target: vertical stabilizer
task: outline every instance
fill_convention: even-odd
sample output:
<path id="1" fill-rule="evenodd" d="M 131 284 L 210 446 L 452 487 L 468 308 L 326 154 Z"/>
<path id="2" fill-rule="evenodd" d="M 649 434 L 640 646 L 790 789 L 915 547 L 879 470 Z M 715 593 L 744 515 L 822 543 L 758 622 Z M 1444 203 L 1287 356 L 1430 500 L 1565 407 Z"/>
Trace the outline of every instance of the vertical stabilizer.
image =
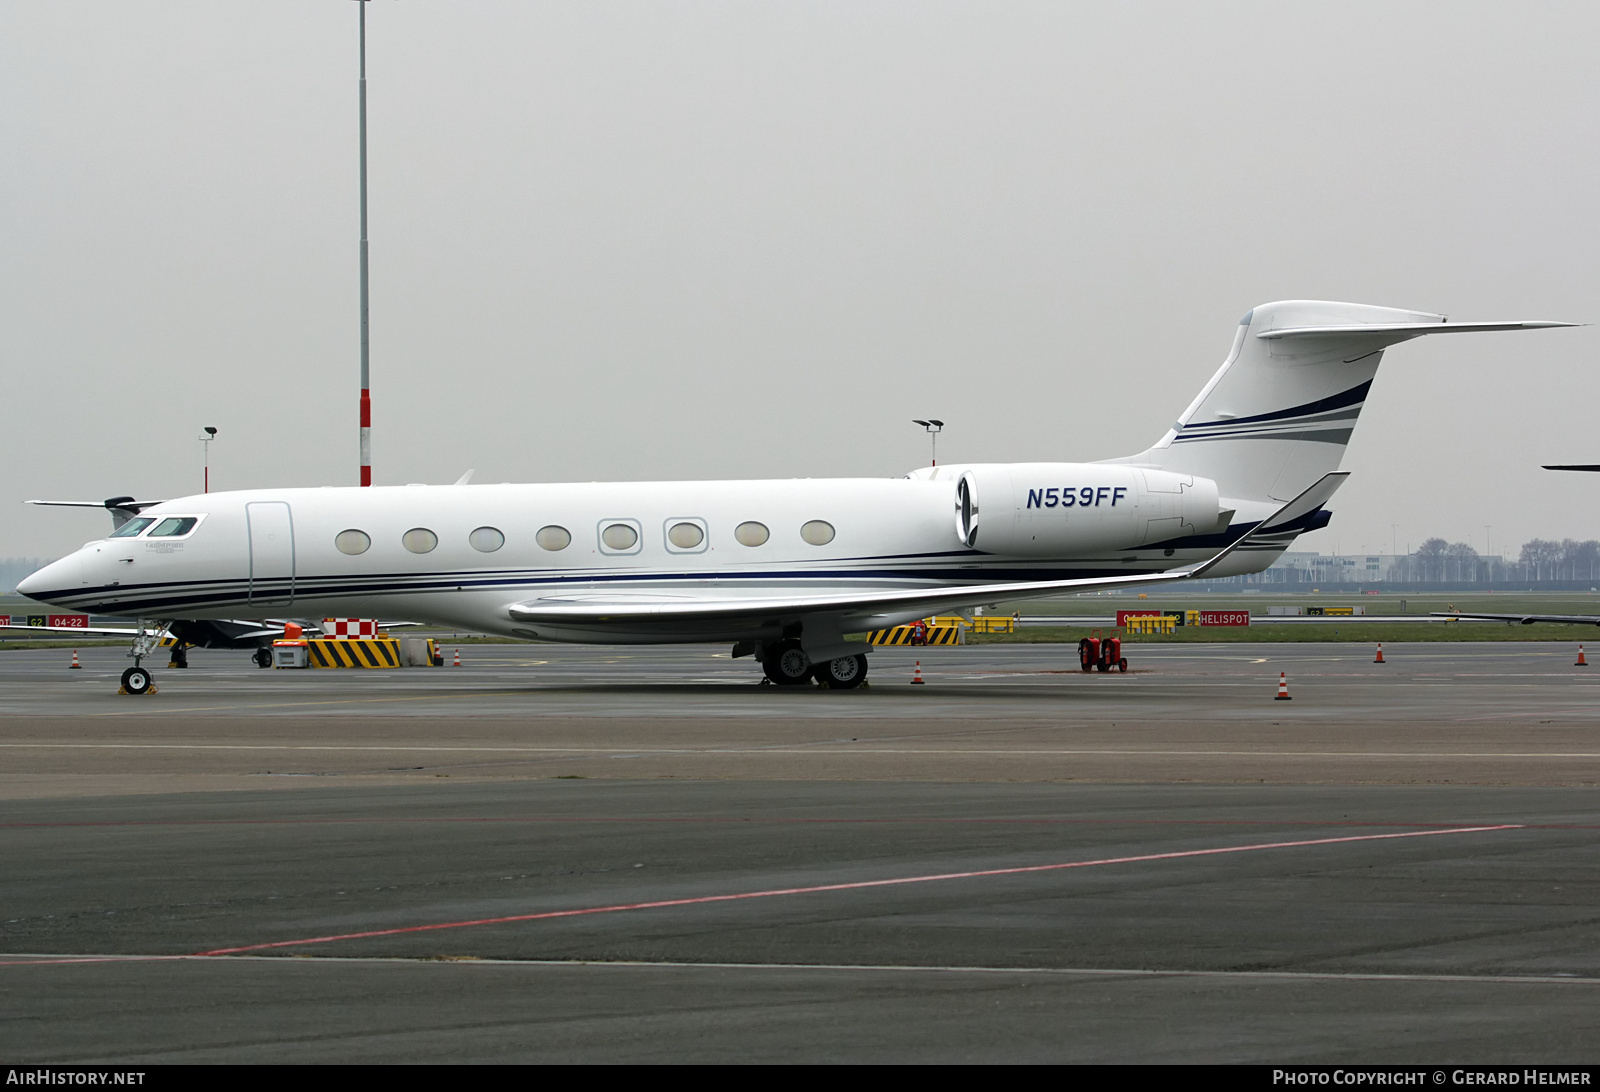
<path id="1" fill-rule="evenodd" d="M 1217 482 L 1221 496 L 1250 506 L 1282 504 L 1339 467 L 1386 346 L 1427 334 L 1539 328 L 1572 324 L 1549 322 L 1493 322 L 1453 323 L 1438 314 L 1329 301 L 1284 301 L 1258 306 L 1240 321 L 1228 358 L 1163 438 L 1143 453 L 1112 461 L 1207 477 Z"/>
<path id="2" fill-rule="evenodd" d="M 1224 496 L 1245 501 L 1286 502 L 1338 467 L 1387 345 L 1416 334 L 1350 330 L 1365 325 L 1383 327 L 1443 324 L 1443 315 L 1334 302 L 1290 301 L 1259 306 L 1243 318 L 1226 361 L 1169 430 L 1151 449 L 1123 461 L 1212 478 Z M 1335 327 L 1339 333 L 1278 339 L 1260 337 L 1273 330 Z"/>

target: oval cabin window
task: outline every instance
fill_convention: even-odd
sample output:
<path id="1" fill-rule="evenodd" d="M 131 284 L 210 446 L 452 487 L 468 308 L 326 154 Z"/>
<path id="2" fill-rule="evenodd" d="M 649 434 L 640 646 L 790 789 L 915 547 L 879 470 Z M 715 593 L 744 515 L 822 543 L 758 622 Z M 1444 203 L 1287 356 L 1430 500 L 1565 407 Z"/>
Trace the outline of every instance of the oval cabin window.
<path id="1" fill-rule="evenodd" d="M 761 546 L 770 538 L 768 528 L 760 522 L 749 521 L 739 524 L 735 531 L 735 538 L 740 544 L 751 547 Z"/>
<path id="2" fill-rule="evenodd" d="M 553 552 L 563 550 L 571 543 L 571 535 L 565 528 L 551 524 L 540 529 L 535 536 L 535 541 L 542 549 Z"/>
<path id="3" fill-rule="evenodd" d="M 816 546 L 826 545 L 834 539 L 835 529 L 830 523 L 820 520 L 813 520 L 804 524 L 801 529 L 801 536 L 806 543 Z"/>
<path id="4" fill-rule="evenodd" d="M 503 533 L 496 528 L 484 526 L 473 530 L 469 536 L 469 544 L 478 551 L 487 553 L 497 551 L 503 546 L 505 541 Z"/>
<path id="5" fill-rule="evenodd" d="M 693 549 L 701 544 L 704 540 L 704 534 L 702 530 L 697 524 L 686 522 L 680 522 L 671 526 L 668 532 L 668 540 L 676 548 L 686 550 Z"/>
<path id="6" fill-rule="evenodd" d="M 638 535 L 634 528 L 626 524 L 614 523 L 605 527 L 601 536 L 602 541 L 607 548 L 618 551 L 627 550 L 635 546 L 638 541 Z"/>
<path id="7" fill-rule="evenodd" d="M 430 530 L 423 528 L 414 528 L 406 532 L 402 538 L 403 544 L 408 551 L 418 554 L 422 554 L 430 552 L 436 548 L 438 543 L 437 536 Z"/>
<path id="8" fill-rule="evenodd" d="M 371 541 L 368 535 L 360 530 L 352 529 L 347 529 L 336 535 L 335 542 L 336 548 L 341 552 L 348 555 L 359 555 L 370 549 Z"/>

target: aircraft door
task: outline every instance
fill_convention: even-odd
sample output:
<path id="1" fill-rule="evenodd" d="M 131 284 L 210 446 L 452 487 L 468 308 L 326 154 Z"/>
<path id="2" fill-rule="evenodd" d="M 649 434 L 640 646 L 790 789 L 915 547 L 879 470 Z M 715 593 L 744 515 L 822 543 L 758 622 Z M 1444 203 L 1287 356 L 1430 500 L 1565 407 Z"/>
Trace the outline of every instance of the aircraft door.
<path id="1" fill-rule="evenodd" d="M 250 572 L 248 601 L 251 605 L 290 604 L 294 599 L 295 559 L 292 517 L 289 504 L 285 502 L 253 502 L 246 505 L 249 540 L 249 558 Z"/>

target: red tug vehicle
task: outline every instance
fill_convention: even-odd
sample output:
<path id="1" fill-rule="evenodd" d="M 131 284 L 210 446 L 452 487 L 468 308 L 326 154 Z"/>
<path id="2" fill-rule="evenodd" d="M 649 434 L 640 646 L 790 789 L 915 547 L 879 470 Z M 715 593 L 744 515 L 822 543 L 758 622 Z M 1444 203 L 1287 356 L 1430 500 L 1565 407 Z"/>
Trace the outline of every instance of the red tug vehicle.
<path id="1" fill-rule="evenodd" d="M 1128 669 L 1128 661 L 1121 653 L 1121 639 L 1117 637 L 1100 638 L 1091 636 L 1080 640 L 1078 648 L 1082 672 L 1097 670 L 1103 673 L 1114 669 L 1125 673 Z"/>

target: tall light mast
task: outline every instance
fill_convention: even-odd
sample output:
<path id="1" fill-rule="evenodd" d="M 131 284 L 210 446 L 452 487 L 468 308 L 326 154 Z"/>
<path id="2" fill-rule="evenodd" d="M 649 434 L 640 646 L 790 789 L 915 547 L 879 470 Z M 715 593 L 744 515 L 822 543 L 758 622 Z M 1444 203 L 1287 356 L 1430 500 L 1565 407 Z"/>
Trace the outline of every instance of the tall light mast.
<path id="1" fill-rule="evenodd" d="M 936 452 L 937 436 L 944 426 L 944 422 L 936 419 L 923 420 L 914 418 L 914 423 L 923 426 L 930 436 L 931 444 L 931 465 L 937 467 Z"/>
<path id="2" fill-rule="evenodd" d="M 370 433 L 371 424 L 369 338 L 369 301 L 367 195 L 367 146 L 365 44 L 365 0 L 358 0 L 360 64 L 359 91 L 359 165 L 360 211 L 359 271 L 360 289 L 360 369 L 359 426 L 360 487 L 370 487 L 372 482 Z"/>

